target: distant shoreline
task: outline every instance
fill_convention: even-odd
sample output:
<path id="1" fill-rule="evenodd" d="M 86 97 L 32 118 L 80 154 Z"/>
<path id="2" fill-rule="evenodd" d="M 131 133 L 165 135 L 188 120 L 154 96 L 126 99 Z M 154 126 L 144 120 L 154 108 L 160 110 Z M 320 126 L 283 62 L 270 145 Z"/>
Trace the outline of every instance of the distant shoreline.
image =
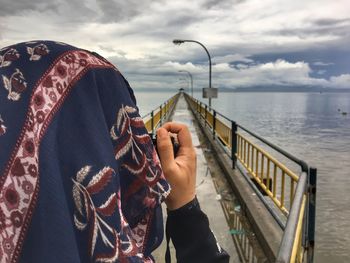
<path id="1" fill-rule="evenodd" d="M 220 89 L 219 87 L 219 93 L 316 93 L 320 94 L 325 93 L 350 93 L 350 89 L 330 89 L 314 90 L 286 89 L 288 90 L 277 89 L 273 90 L 265 89 L 252 89 L 248 88 L 232 89 L 233 90 L 227 89 Z M 136 92 L 152 92 L 152 93 L 156 92 L 167 93 L 174 93 L 178 92 L 178 90 L 168 89 L 163 89 L 141 88 L 134 88 L 132 89 Z M 200 93 L 203 91 L 195 88 L 194 92 L 196 93 Z"/>

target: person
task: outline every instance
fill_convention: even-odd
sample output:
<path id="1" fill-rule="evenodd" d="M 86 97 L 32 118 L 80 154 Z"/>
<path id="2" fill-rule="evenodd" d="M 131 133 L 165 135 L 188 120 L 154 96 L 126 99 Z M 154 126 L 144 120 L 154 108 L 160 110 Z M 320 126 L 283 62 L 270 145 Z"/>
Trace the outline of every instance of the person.
<path id="1" fill-rule="evenodd" d="M 107 60 L 97 54 L 59 42 L 49 41 L 30 41 L 3 48 L 0 51 L 0 195 L 0 262 L 153 262 L 152 252 L 158 247 L 163 238 L 163 222 L 160 204 L 165 200 L 168 208 L 167 233 L 175 244 L 178 262 L 202 262 L 202 249 L 208 249 L 211 262 L 227 259 L 227 254 L 217 246 L 206 217 L 200 209 L 195 197 L 195 155 L 189 134 L 183 125 L 170 123 L 158 130 L 158 150 L 161 157 L 160 162 L 139 113 L 133 91 L 119 70 Z M 179 154 L 175 157 L 170 152 L 168 132 L 178 133 L 180 145 Z M 197 236 L 201 239 L 190 243 Z M 186 235 L 186 230 L 194 236 Z M 198 220 L 200 228 L 194 223 Z"/>
<path id="2" fill-rule="evenodd" d="M 175 248 L 177 261 L 179 263 L 194 262 L 203 263 L 208 262 L 219 263 L 229 262 L 229 255 L 218 244 L 214 235 L 210 229 L 208 219 L 204 212 L 200 209 L 199 203 L 196 197 L 196 153 L 192 143 L 191 136 L 187 126 L 183 124 L 169 122 L 157 130 L 157 147 L 163 171 L 172 189 L 169 195 L 165 200 L 168 211 L 168 216 L 166 225 L 167 239 L 167 243 L 171 238 Z M 178 152 L 175 157 L 169 132 L 176 134 L 180 146 Z M 168 247 L 167 252 L 166 262 L 170 262 L 170 253 Z"/>

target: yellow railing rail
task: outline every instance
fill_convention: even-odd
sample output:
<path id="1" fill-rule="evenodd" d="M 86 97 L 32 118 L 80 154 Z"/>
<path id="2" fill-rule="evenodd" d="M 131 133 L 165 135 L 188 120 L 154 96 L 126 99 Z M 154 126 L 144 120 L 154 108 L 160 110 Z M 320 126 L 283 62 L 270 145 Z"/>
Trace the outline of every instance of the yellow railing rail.
<path id="1" fill-rule="evenodd" d="M 155 129 L 162 125 L 163 120 L 172 112 L 173 108 L 174 107 L 179 96 L 179 93 L 175 95 L 155 109 L 146 115 L 142 117 L 144 121 L 145 125 L 146 128 L 149 133 L 153 133 Z"/>
<path id="2" fill-rule="evenodd" d="M 261 194 L 261 199 L 277 222 L 285 231 L 281 244 L 277 262 L 293 262 L 302 263 L 305 251 L 307 251 L 307 262 L 313 262 L 313 255 L 315 228 L 316 177 L 317 173 L 315 168 L 309 168 L 306 163 L 266 140 L 212 109 L 203 103 L 186 94 L 184 95 L 192 109 L 213 134 L 214 139 L 218 139 L 232 160 L 234 169 L 235 169 L 237 160 L 245 170 L 245 174 L 255 181 L 259 188 L 282 214 L 278 214 L 271 206 Z M 267 146 L 301 167 L 302 183 L 299 176 L 289 168 L 286 164 L 279 160 L 261 146 L 251 140 L 252 138 Z M 280 219 L 284 214 L 284 220 Z"/>
<path id="3" fill-rule="evenodd" d="M 305 194 L 304 193 L 300 211 L 297 224 L 296 233 L 293 246 L 292 251 L 290 262 L 291 263 L 302 263 L 303 261 L 304 250 L 302 244 L 302 240 L 303 230 L 302 232 L 303 224 L 303 220 L 306 203 L 307 198 Z"/>
<path id="4" fill-rule="evenodd" d="M 284 231 L 281 243 L 277 257 L 277 263 L 303 263 L 305 251 L 309 252 L 307 250 L 307 246 L 306 242 L 303 244 L 304 239 L 306 241 L 307 232 L 305 231 L 309 225 L 307 225 L 305 220 L 308 216 L 307 209 L 308 200 L 307 189 L 307 174 L 304 172 L 302 172 L 297 185 L 295 196 L 295 201 L 293 202 L 286 227 Z M 307 262 L 312 262 L 312 258 L 308 258 Z"/>
<path id="5" fill-rule="evenodd" d="M 215 131 L 217 135 L 221 140 L 223 144 L 229 148 L 231 148 L 232 136 L 231 127 L 229 127 L 221 120 L 217 118 L 215 121 Z"/>
<path id="6" fill-rule="evenodd" d="M 251 141 L 240 132 L 236 132 L 235 135 L 236 146 L 235 155 L 240 162 L 247 170 L 251 176 L 258 184 L 261 188 L 281 212 L 287 216 L 293 201 L 295 187 L 298 181 L 298 175 L 296 174 L 265 150 Z M 191 106 L 198 112 L 205 122 L 213 131 L 216 137 L 220 139 L 221 143 L 230 151 L 232 150 L 232 129 L 231 124 L 227 118 L 218 114 L 204 104 L 189 97 Z"/>
<path id="7" fill-rule="evenodd" d="M 283 164 L 263 149 L 253 143 L 241 134 L 237 132 L 237 158 L 248 171 L 252 177 L 260 186 L 282 212 L 287 216 L 293 201 L 295 186 L 298 181 L 298 176 Z M 290 200 L 287 209 L 286 205 L 286 199 Z M 287 189 L 289 189 L 289 193 L 286 193 Z"/>

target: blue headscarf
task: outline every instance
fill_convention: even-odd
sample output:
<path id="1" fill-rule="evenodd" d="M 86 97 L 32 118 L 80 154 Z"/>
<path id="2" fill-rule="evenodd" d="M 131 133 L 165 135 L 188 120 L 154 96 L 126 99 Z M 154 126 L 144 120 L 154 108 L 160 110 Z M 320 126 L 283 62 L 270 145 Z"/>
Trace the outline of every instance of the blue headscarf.
<path id="1" fill-rule="evenodd" d="M 163 228 L 160 204 L 169 192 L 169 187 L 163 176 L 158 157 L 138 112 L 133 92 L 119 71 L 110 63 L 99 55 L 58 42 L 44 41 L 32 41 L 0 49 L 0 262 L 152 262 L 151 252 L 159 245 L 163 237 Z"/>

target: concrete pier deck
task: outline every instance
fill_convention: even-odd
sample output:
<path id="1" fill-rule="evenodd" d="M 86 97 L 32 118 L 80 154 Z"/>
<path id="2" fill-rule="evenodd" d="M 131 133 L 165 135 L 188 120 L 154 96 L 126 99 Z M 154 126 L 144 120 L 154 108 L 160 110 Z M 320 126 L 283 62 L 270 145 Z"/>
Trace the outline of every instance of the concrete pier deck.
<path id="1" fill-rule="evenodd" d="M 208 164 L 205 158 L 203 150 L 200 144 L 199 138 L 196 130 L 194 117 L 188 106 L 188 105 L 183 96 L 181 95 L 178 101 L 172 117 L 172 121 L 183 123 L 188 126 L 192 136 L 193 144 L 195 146 L 197 155 L 197 185 L 196 189 L 197 193 L 197 197 L 200 203 L 202 209 L 208 216 L 211 228 L 219 243 L 230 255 L 230 262 L 240 262 L 238 254 L 235 249 L 235 246 L 230 233 L 230 229 L 227 222 L 223 211 L 213 182 Z M 161 247 L 156 250 L 153 256 L 154 256 L 157 262 L 164 262 L 164 257 L 166 249 L 166 242 L 164 238 Z M 170 246 L 172 257 L 172 262 L 176 262 L 175 252 L 171 244 Z M 164 208 L 164 222 L 166 219 L 166 212 Z"/>

